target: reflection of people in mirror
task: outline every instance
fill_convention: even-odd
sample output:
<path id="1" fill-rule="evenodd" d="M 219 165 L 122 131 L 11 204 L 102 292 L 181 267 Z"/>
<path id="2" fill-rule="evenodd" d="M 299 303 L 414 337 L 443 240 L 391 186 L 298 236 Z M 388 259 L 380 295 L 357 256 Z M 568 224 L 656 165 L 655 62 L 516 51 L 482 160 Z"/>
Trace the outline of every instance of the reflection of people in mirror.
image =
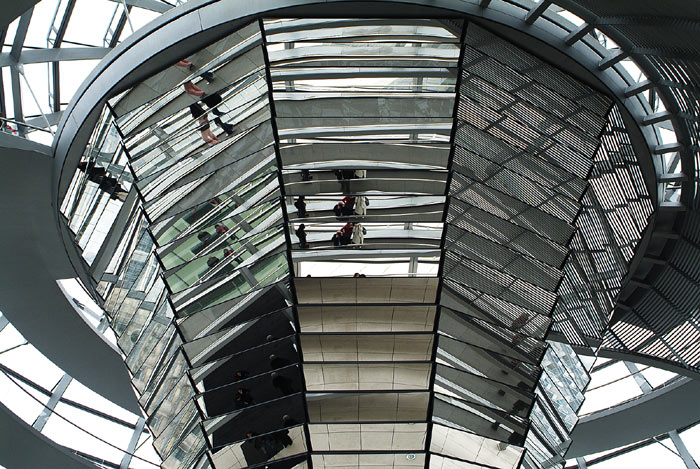
<path id="1" fill-rule="evenodd" d="M 297 213 L 298 217 L 302 218 L 310 216 L 306 210 L 306 207 L 305 196 L 299 196 L 295 202 L 294 203 L 295 208 L 297 209 Z"/>
<path id="2" fill-rule="evenodd" d="M 78 169 L 86 174 L 88 180 L 98 185 L 99 189 L 103 192 L 110 195 L 110 199 L 124 201 L 128 193 L 118 182 L 117 178 L 113 177 L 107 175 L 107 170 L 104 168 L 96 166 L 94 161 L 90 161 L 88 162 L 80 162 L 78 165 Z"/>
<path id="3" fill-rule="evenodd" d="M 235 401 L 235 405 L 236 409 L 238 409 L 249 406 L 252 402 L 252 398 L 249 390 L 240 386 L 236 391 L 234 399 Z"/>
<path id="4" fill-rule="evenodd" d="M 271 377 L 272 385 L 281 392 L 283 396 L 286 396 L 294 393 L 294 391 L 291 380 L 287 377 L 283 376 L 276 372 L 272 372 Z"/>
<path id="5" fill-rule="evenodd" d="M 269 355 L 270 365 L 271 369 L 278 369 L 283 367 L 287 365 L 289 365 L 289 361 L 285 359 L 274 354 Z"/>
<path id="6" fill-rule="evenodd" d="M 295 233 L 297 237 L 299 240 L 299 245 L 301 249 L 305 249 L 308 247 L 307 242 L 307 235 L 305 230 L 305 226 L 304 224 L 300 224 L 298 228 L 296 229 Z"/>

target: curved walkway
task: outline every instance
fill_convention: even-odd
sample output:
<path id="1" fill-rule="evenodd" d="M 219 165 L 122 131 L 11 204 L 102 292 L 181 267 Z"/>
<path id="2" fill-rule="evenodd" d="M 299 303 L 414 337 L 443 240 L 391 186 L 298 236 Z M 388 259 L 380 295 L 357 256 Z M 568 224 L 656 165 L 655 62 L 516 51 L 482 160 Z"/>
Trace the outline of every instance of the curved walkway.
<path id="1" fill-rule="evenodd" d="M 79 315 L 60 290 L 56 280 L 75 277 L 76 273 L 70 261 L 58 231 L 50 196 L 52 164 L 50 149 L 17 137 L 0 134 L 3 168 L 0 174 L 0 185 L 2 192 L 0 199 L 0 255 L 4 268 L 0 270 L 0 310 L 30 343 L 66 372 L 86 386 L 129 411 L 141 414 L 121 355 Z"/>
<path id="2" fill-rule="evenodd" d="M 567 458 L 574 458 L 596 453 L 619 447 L 659 435 L 691 424 L 700 420 L 700 408 L 697 404 L 700 393 L 700 381 L 686 378 L 682 378 L 675 382 L 655 391 L 628 402 L 581 418 L 571 435 L 573 441 L 566 455 Z"/>

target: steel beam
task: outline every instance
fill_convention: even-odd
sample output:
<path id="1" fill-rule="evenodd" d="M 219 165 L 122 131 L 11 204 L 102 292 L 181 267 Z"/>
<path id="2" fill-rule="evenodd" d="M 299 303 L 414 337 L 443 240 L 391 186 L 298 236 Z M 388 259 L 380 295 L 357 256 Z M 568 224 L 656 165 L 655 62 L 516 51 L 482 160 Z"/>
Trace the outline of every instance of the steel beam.
<path id="1" fill-rule="evenodd" d="M 655 86 L 655 84 L 648 80 L 645 80 L 628 87 L 624 92 L 624 96 L 628 98 L 644 92 L 653 89 Z"/>
<path id="2" fill-rule="evenodd" d="M 683 461 L 687 469 L 699 469 L 698 465 L 687 449 L 684 442 L 680 437 L 676 429 L 672 431 L 668 433 L 668 434 L 677 450 L 679 455 Z"/>
<path id="3" fill-rule="evenodd" d="M 19 61 L 20 54 L 22 50 L 26 36 L 33 12 L 33 8 L 32 8 L 21 16 L 15 35 L 10 53 L 10 55 L 14 60 L 15 62 Z"/>
<path id="4" fill-rule="evenodd" d="M 635 363 L 624 361 L 625 366 L 632 375 L 635 381 L 641 390 L 644 394 L 652 392 L 653 388 L 642 374 L 640 369 Z"/>
<path id="5" fill-rule="evenodd" d="M 580 40 L 592 31 L 596 27 L 592 24 L 588 23 L 584 23 L 575 30 L 570 33 L 565 37 L 564 41 L 567 46 L 571 46 L 576 42 Z"/>
<path id="6" fill-rule="evenodd" d="M 164 13 L 169 10 L 173 8 L 173 6 L 166 3 L 155 0 L 109 0 L 115 3 L 120 3 L 124 2 L 127 6 L 132 6 L 159 13 Z"/>
<path id="7" fill-rule="evenodd" d="M 16 67 L 12 67 L 10 72 L 11 78 L 11 83 L 13 106 L 14 120 L 18 122 L 24 122 L 24 116 L 23 116 L 21 84 L 19 72 Z M 18 133 L 21 137 L 26 133 L 26 129 L 22 125 L 18 125 Z"/>
<path id="8" fill-rule="evenodd" d="M 62 61 L 87 60 L 92 60 L 101 59 L 112 49 L 99 47 L 73 47 L 69 48 L 58 48 L 36 49 L 26 50 L 22 52 L 16 60 L 20 63 L 27 64 Z M 15 58 L 9 53 L 2 53 L 0 56 L 0 66 L 7 66 L 11 65 L 15 62 Z"/>
<path id="9" fill-rule="evenodd" d="M 540 0 L 539 3 L 534 6 L 527 14 L 524 20 L 526 24 L 530 25 L 534 23 L 544 12 L 553 2 L 552 0 Z"/>
<path id="10" fill-rule="evenodd" d="M 128 469 L 132 459 L 137 445 L 140 438 L 144 430 L 145 424 L 145 418 L 139 418 L 134 429 L 133 433 L 127 448 L 119 466 L 120 469 Z"/>
<path id="11" fill-rule="evenodd" d="M 34 423 L 33 426 L 37 431 L 41 432 L 49 418 L 53 413 L 56 406 L 60 401 L 65 391 L 72 380 L 71 376 L 67 374 L 64 374 L 55 387 L 51 396 Z"/>
<path id="12" fill-rule="evenodd" d="M 628 57 L 629 54 L 623 50 L 619 50 L 614 52 L 601 60 L 599 63 L 599 68 L 601 71 L 611 67 L 624 59 Z"/>

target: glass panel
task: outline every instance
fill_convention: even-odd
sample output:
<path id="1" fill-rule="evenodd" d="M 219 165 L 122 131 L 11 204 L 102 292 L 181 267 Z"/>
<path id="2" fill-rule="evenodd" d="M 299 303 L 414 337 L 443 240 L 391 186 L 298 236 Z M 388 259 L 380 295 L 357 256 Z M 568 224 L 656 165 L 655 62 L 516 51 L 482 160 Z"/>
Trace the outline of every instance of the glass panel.
<path id="1" fill-rule="evenodd" d="M 247 377 L 253 377 L 300 362 L 293 335 L 287 338 L 278 339 L 238 354 L 215 360 L 215 358 L 205 365 L 191 369 L 191 373 L 194 380 L 200 390 L 208 390 L 223 386 Z"/>
<path id="2" fill-rule="evenodd" d="M 242 295 L 256 288 L 260 288 L 273 283 L 288 275 L 288 266 L 286 253 L 280 253 L 262 259 L 250 267 L 251 278 L 249 280 L 239 273 L 221 285 L 198 294 L 196 299 L 178 304 L 176 299 L 176 308 L 180 317 L 184 317 L 203 309 L 226 301 Z"/>
<path id="3" fill-rule="evenodd" d="M 425 463 L 425 453 L 375 454 L 360 454 L 312 454 L 312 460 L 314 468 L 329 468 L 346 469 L 362 467 L 370 467 L 378 469 L 404 469 L 420 467 L 424 467 Z"/>
<path id="4" fill-rule="evenodd" d="M 237 270 L 251 264 L 263 254 L 281 246 L 284 241 L 284 234 L 280 225 L 263 232 L 238 240 L 236 234 L 244 235 L 244 233 L 234 233 L 214 245 L 209 245 L 214 242 L 208 240 L 223 235 L 225 225 L 221 224 L 217 226 L 222 235 L 209 236 L 205 244 L 199 239 L 189 238 L 197 244 L 186 251 L 193 252 L 200 249 L 200 255 L 181 267 L 166 272 L 166 281 L 170 287 L 171 292 L 178 293 L 197 284 L 203 284 L 222 276 L 229 275 Z"/>
<path id="5" fill-rule="evenodd" d="M 215 417 L 231 412 L 266 403 L 284 397 L 299 393 L 302 389 L 302 384 L 299 367 L 295 365 L 288 365 L 267 373 L 251 377 L 245 375 L 248 370 L 241 370 L 240 376 L 229 378 L 234 383 L 207 390 L 197 398 L 198 403 L 203 413 L 208 417 Z M 248 368 L 245 363 L 240 363 L 241 368 Z"/>
<path id="6" fill-rule="evenodd" d="M 246 203 L 251 204 L 257 202 L 267 193 L 265 188 L 269 187 L 271 182 L 276 182 L 277 178 L 274 172 L 274 167 L 267 166 L 252 174 L 246 182 L 238 185 L 233 190 L 220 194 L 173 217 L 156 224 L 152 228 L 160 247 L 164 246 L 183 235 L 188 235 L 194 226 L 204 223 L 212 217 L 224 218 L 231 214 L 247 209 Z"/>
<path id="7" fill-rule="evenodd" d="M 414 335 L 410 334 L 394 335 L 315 335 L 303 334 L 301 339 L 304 361 L 310 362 L 317 361 L 429 361 L 431 357 L 433 338 L 432 334 Z"/>
<path id="8" fill-rule="evenodd" d="M 434 423 L 431 440 L 430 451 L 439 454 L 486 465 L 490 467 L 513 469 L 517 466 L 523 450 L 520 448 L 478 436 L 473 434 L 439 425 Z"/>
<path id="9" fill-rule="evenodd" d="M 279 399 L 237 410 L 231 413 L 215 417 L 204 422 L 204 427 L 214 449 L 249 438 L 254 435 L 264 435 L 295 426 L 304 420 L 303 397 L 300 393 Z"/>
<path id="10" fill-rule="evenodd" d="M 401 451 L 412 450 L 419 451 L 424 449 L 427 427 L 427 423 L 396 424 L 391 423 L 387 424 L 313 424 L 309 425 L 311 440 L 314 451 L 324 452 L 329 451 Z"/>
<path id="11" fill-rule="evenodd" d="M 190 424 L 190 429 L 170 454 L 163 462 L 161 466 L 164 469 L 182 469 L 189 468 L 200 456 L 202 452 L 206 449 L 204 437 L 199 425 L 195 421 Z"/>
<path id="12" fill-rule="evenodd" d="M 428 388 L 431 369 L 431 363 L 398 363 L 370 364 L 304 363 L 304 373 L 307 390 L 312 391 L 376 390 L 423 390 Z"/>
<path id="13" fill-rule="evenodd" d="M 168 394 L 167 398 L 163 400 L 157 408 L 150 406 L 148 424 L 155 435 L 160 435 L 163 430 L 172 420 L 183 406 L 190 401 L 194 393 L 187 376 L 183 375 L 173 389 Z"/>
<path id="14" fill-rule="evenodd" d="M 310 421 L 315 423 L 320 422 L 326 423 L 339 422 L 358 422 L 425 421 L 426 417 L 428 393 L 399 393 L 391 392 L 386 393 L 321 394 L 313 393 L 307 393 L 307 403 Z"/>
<path id="15" fill-rule="evenodd" d="M 190 401 L 165 428 L 163 432 L 155 439 L 154 446 L 161 455 L 166 455 L 170 453 L 179 440 L 185 436 L 193 426 L 197 426 L 198 418 L 198 414 L 194 403 Z"/>
<path id="16" fill-rule="evenodd" d="M 261 311 L 274 311 L 286 308 L 292 303 L 291 299 L 292 295 L 286 282 L 283 280 L 269 286 L 249 292 L 243 296 L 206 308 L 179 321 L 180 330 L 188 340 L 203 336 L 223 328 L 231 327 L 259 316 Z"/>
<path id="17" fill-rule="evenodd" d="M 432 331 L 434 322 L 435 306 L 406 306 L 400 305 L 378 306 L 358 306 L 354 305 L 338 306 L 327 306 L 301 306 L 297 308 L 302 333 L 322 332 L 326 333 L 339 332 L 387 332 Z"/>
<path id="18" fill-rule="evenodd" d="M 289 428 L 262 435 L 253 434 L 249 439 L 223 448 L 213 455 L 214 463 L 217 469 L 242 468 L 255 464 L 279 460 L 308 451 L 307 450 L 303 425 Z"/>
<path id="19" fill-rule="evenodd" d="M 264 315 L 251 321 L 238 324 L 235 326 L 185 344 L 183 349 L 193 363 L 199 363 L 206 359 L 214 359 L 218 357 L 223 357 L 244 351 L 273 341 L 280 338 L 290 336 L 295 333 L 293 322 L 293 312 L 290 308 Z"/>
<path id="20" fill-rule="evenodd" d="M 434 304 L 437 284 L 437 278 L 322 278 L 296 277 L 295 282 L 299 304 L 342 303 L 423 303 Z M 358 290 L 362 293 L 358 297 Z"/>

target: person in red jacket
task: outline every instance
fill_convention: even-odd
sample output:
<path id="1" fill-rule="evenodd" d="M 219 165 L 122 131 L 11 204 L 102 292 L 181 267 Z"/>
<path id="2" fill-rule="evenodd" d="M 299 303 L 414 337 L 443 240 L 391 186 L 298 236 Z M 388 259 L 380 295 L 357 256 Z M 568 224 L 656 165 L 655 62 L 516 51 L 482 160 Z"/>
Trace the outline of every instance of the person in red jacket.
<path id="1" fill-rule="evenodd" d="M 350 244 L 353 230 L 354 227 L 354 223 L 349 222 L 341 228 L 338 232 L 340 235 L 340 241 L 341 245 L 346 245 Z"/>
<path id="2" fill-rule="evenodd" d="M 347 214 L 352 214 L 352 210 L 354 209 L 355 201 L 355 197 L 353 196 L 347 196 L 347 195 L 343 197 L 342 201 L 346 210 L 350 213 Z"/>
<path id="3" fill-rule="evenodd" d="M 354 223 L 350 222 L 346 224 L 340 229 L 341 234 L 344 236 L 351 236 L 354 225 Z"/>

